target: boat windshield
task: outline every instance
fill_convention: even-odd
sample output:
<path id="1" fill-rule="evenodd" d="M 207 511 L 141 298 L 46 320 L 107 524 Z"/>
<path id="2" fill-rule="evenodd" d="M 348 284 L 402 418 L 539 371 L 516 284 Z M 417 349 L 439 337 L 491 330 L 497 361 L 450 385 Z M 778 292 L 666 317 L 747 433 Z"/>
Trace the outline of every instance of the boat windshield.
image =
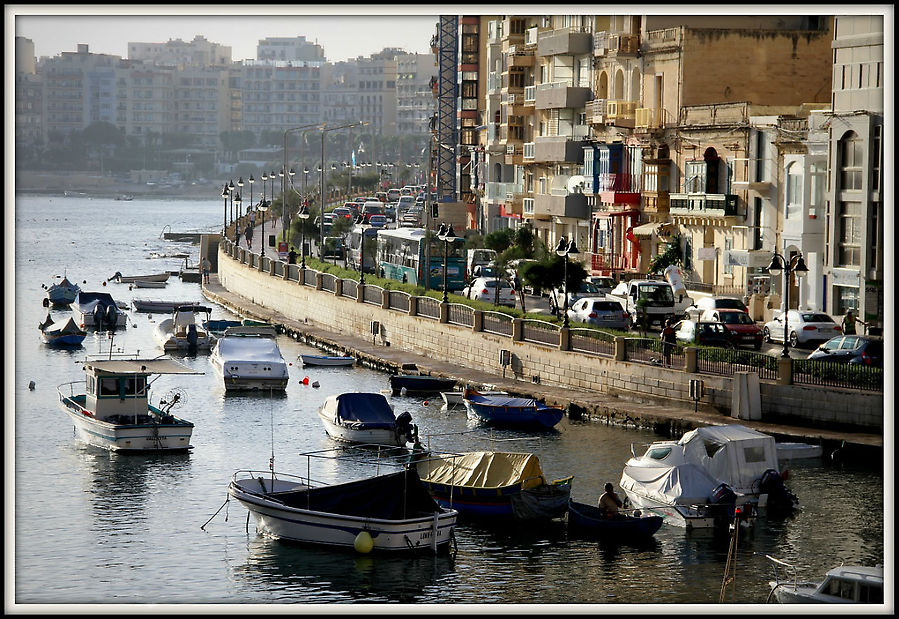
<path id="1" fill-rule="evenodd" d="M 658 460 L 662 460 L 666 458 L 671 452 L 671 447 L 660 447 L 656 448 L 652 448 L 648 450 L 646 456 L 650 458 Z"/>

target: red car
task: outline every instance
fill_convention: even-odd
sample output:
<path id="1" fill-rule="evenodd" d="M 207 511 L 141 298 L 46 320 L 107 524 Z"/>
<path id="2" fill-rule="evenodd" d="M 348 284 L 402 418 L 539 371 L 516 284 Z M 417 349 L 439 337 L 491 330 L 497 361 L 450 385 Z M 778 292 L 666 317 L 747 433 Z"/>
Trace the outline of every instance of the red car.
<path id="1" fill-rule="evenodd" d="M 764 339 L 761 328 L 754 322 L 747 312 L 736 309 L 714 309 L 703 312 L 703 320 L 709 320 L 723 323 L 730 334 L 735 346 L 753 346 L 756 350 L 760 350 Z"/>

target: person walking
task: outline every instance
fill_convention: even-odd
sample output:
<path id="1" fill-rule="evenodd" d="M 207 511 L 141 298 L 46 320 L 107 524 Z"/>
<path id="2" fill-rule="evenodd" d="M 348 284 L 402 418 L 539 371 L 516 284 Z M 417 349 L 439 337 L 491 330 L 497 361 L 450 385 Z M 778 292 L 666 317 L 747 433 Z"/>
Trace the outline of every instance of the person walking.
<path id="1" fill-rule="evenodd" d="M 252 244 L 253 230 L 252 224 L 248 224 L 245 229 L 244 236 L 246 240 L 248 250 L 252 248 Z"/>
<path id="2" fill-rule="evenodd" d="M 856 335 L 856 323 L 860 323 L 863 325 L 867 326 L 867 323 L 855 317 L 855 316 L 852 310 L 848 310 L 843 318 L 841 323 L 842 333 L 845 335 Z"/>
<path id="3" fill-rule="evenodd" d="M 671 356 L 676 343 L 676 334 L 671 319 L 667 319 L 662 330 L 660 337 L 662 345 L 663 358 L 665 367 L 671 367 Z"/>
<path id="4" fill-rule="evenodd" d="M 210 283 L 209 276 L 211 267 L 211 263 L 208 258 L 209 257 L 204 256 L 201 262 L 201 271 L 202 269 L 203 282 L 207 284 Z"/>
<path id="5" fill-rule="evenodd" d="M 296 261 L 297 253 L 294 247 L 290 247 L 290 251 L 288 254 L 288 264 L 296 264 Z"/>

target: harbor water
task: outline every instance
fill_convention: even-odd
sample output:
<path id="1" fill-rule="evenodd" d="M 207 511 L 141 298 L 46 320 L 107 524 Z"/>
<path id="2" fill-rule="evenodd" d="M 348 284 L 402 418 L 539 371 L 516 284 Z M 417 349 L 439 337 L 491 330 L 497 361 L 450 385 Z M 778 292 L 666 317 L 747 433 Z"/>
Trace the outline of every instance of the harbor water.
<path id="1" fill-rule="evenodd" d="M 83 379 L 81 360 L 114 349 L 153 357 L 163 352 L 152 336 L 154 325 L 168 316 L 129 312 L 128 326 L 113 336 L 90 332 L 81 348 L 55 351 L 41 342 L 37 325 L 47 314 L 62 319 L 68 311 L 43 308 L 44 285 L 64 274 L 87 291 L 106 291 L 124 304 L 136 297 L 203 301 L 200 285 L 171 277 L 165 289 L 138 289 L 105 280 L 118 271 L 125 275 L 177 270 L 185 258 L 157 256 L 186 253 L 192 266 L 199 261 L 197 245 L 163 240 L 161 232 L 218 231 L 224 214 L 222 200 L 133 199 L 19 195 L 16 199 L 14 273 L 7 269 L 7 285 L 15 284 L 15 352 L 7 347 L 6 470 L 7 517 L 14 500 L 14 572 L 15 604 L 187 604 L 206 605 L 367 603 L 572 605 L 571 613 L 591 605 L 690 604 L 716 612 L 730 538 L 664 525 L 648 544 L 608 545 L 569 536 L 562 521 L 536 527 L 505 525 L 493 528 L 460 523 L 456 530 L 457 552 L 443 556 L 384 557 L 304 547 L 261 537 L 239 502 L 226 500 L 228 480 L 237 469 L 267 470 L 273 457 L 275 471 L 305 475 L 306 460 L 299 453 L 334 448 L 315 411 L 329 394 L 390 389 L 387 375 L 367 368 L 303 368 L 297 355 L 321 352 L 281 335 L 278 340 L 284 358 L 292 364 L 286 395 L 228 395 L 205 354 L 177 357 L 202 375 L 160 376 L 151 387 L 154 401 L 177 389 L 185 397 L 174 413 L 196 424 L 189 454 L 117 455 L 81 443 L 58 404 L 57 385 Z M 734 586 L 728 589 L 727 603 L 765 603 L 773 570 L 766 553 L 798 566 L 802 578 L 815 580 L 838 564 L 884 564 L 884 476 L 880 463 L 836 462 L 826 459 L 788 463 L 788 485 L 799 498 L 800 510 L 786 521 L 761 519 L 739 542 Z M 409 410 L 426 446 L 443 451 L 498 450 L 536 452 L 549 479 L 574 475 L 572 499 L 594 504 L 607 480 L 617 484 L 630 451 L 662 438 L 648 431 L 563 419 L 557 432 L 545 434 L 490 430 L 466 419 L 464 408 L 444 410 L 440 398 L 389 397 L 397 413 Z M 357 466 L 325 460 L 313 471 L 320 480 L 339 481 L 360 473 Z M 238 317 L 213 303 L 213 319 Z"/>

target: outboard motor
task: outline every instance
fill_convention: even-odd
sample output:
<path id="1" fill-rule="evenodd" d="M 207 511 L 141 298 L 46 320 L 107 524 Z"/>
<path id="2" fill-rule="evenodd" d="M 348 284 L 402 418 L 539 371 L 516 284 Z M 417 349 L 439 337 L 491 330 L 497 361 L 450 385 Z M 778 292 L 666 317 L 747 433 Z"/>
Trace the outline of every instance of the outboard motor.
<path id="1" fill-rule="evenodd" d="M 104 312 L 104 324 L 110 329 L 115 329 L 117 321 L 118 314 L 117 309 L 115 305 L 106 305 Z"/>
<path id="2" fill-rule="evenodd" d="M 188 325 L 188 329 L 186 337 L 189 347 L 194 348 L 197 346 L 198 340 L 198 336 L 197 329 L 195 324 Z"/>
<path id="3" fill-rule="evenodd" d="M 715 528 L 726 527 L 734 521 L 735 512 L 736 494 L 730 486 L 724 483 L 720 483 L 712 492 L 709 498 L 709 513 L 715 518 Z"/>
<path id="4" fill-rule="evenodd" d="M 768 494 L 767 510 L 770 515 L 787 515 L 791 513 L 798 504 L 798 499 L 792 492 L 788 490 L 784 484 L 783 477 L 774 469 L 767 469 L 760 479 L 760 494 Z"/>
<path id="5" fill-rule="evenodd" d="M 101 304 L 97 304 L 94 309 L 92 313 L 94 326 L 98 328 L 102 328 L 104 324 L 105 309 Z"/>
<path id="6" fill-rule="evenodd" d="M 412 416 L 407 410 L 396 417 L 396 430 L 398 438 L 400 437 L 404 437 L 404 442 L 412 442 L 414 439 L 413 435 L 414 431 L 413 430 L 414 426 L 412 423 Z"/>

